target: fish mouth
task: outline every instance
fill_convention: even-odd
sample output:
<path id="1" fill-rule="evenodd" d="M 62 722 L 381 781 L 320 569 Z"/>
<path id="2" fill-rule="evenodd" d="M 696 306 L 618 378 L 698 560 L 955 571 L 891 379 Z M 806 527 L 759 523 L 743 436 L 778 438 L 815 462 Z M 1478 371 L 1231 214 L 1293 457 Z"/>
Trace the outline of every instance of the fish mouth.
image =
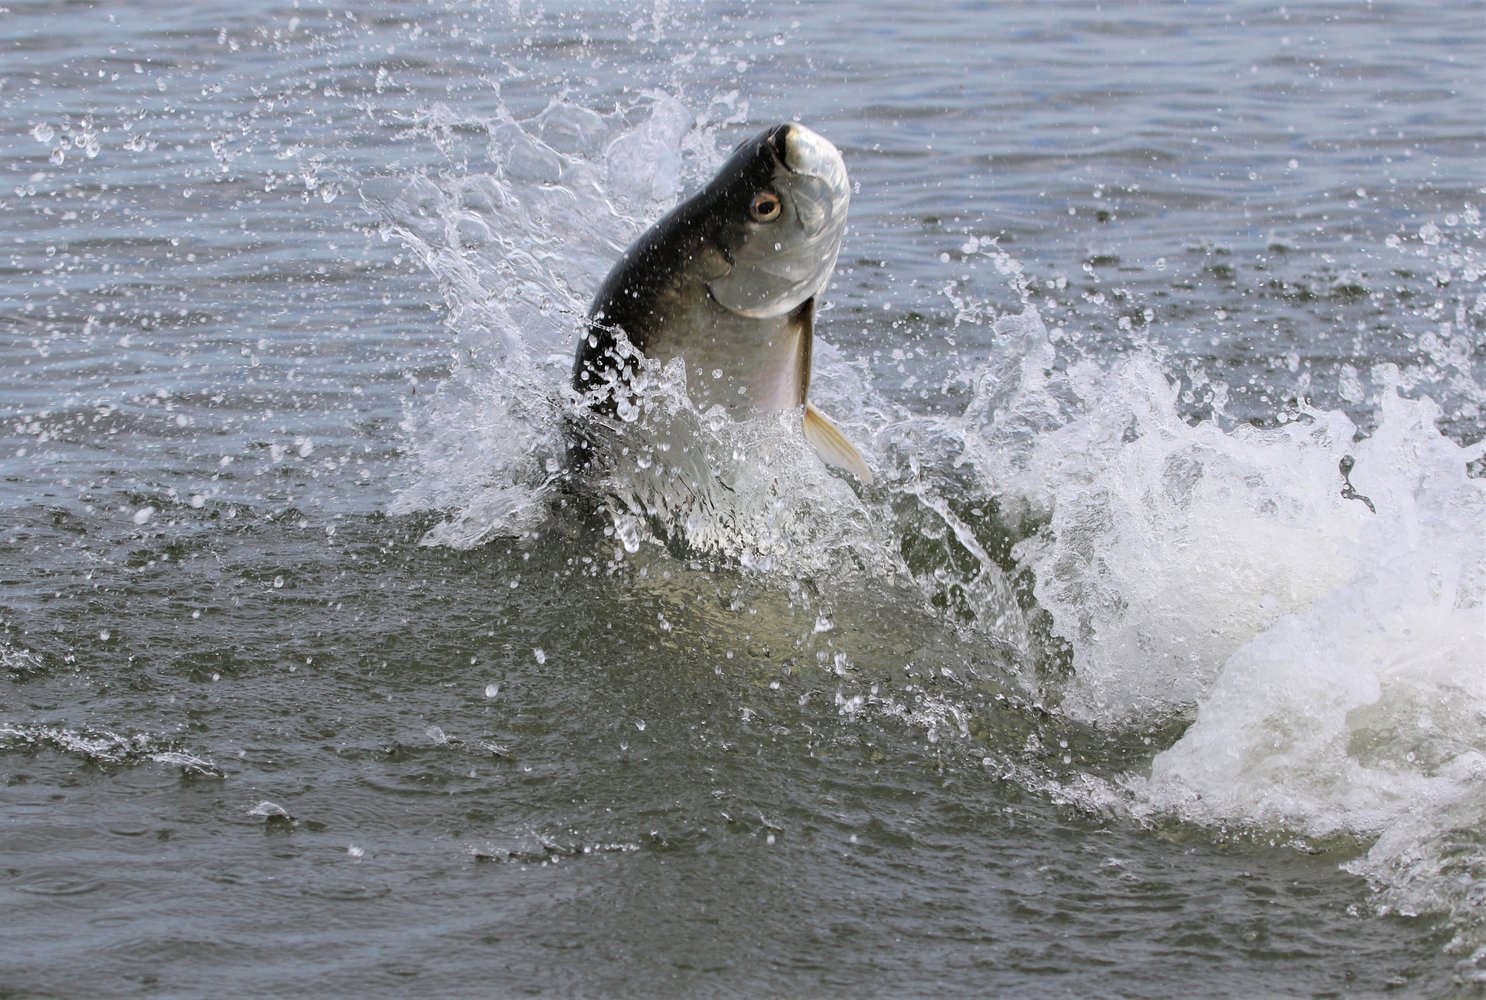
<path id="1" fill-rule="evenodd" d="M 789 139 L 790 133 L 794 127 L 790 124 L 782 124 L 774 128 L 770 133 L 767 141 L 777 163 L 782 165 L 791 172 L 796 172 L 795 167 L 791 164 L 789 154 Z"/>
<path id="2" fill-rule="evenodd" d="M 776 127 L 768 136 L 768 144 L 777 162 L 791 173 L 819 178 L 828 182 L 833 188 L 844 190 L 846 186 L 846 172 L 844 162 L 839 151 L 831 142 L 812 130 L 796 123 L 786 123 Z"/>

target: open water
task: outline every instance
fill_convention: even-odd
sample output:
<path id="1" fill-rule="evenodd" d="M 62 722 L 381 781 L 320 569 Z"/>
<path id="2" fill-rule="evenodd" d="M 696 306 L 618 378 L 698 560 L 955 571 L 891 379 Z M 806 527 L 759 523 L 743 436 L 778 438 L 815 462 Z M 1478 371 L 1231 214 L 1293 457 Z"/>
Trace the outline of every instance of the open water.
<path id="1" fill-rule="evenodd" d="M 1486 987 L 1486 223 L 1486 8 L 1475 2 L 858 3 L 151 3 L 6 0 L 0 20 L 0 988 L 4 996 L 944 996 L 1479 996 Z M 590 296 L 621 249 L 758 127 L 798 117 L 841 147 L 856 186 L 850 229 L 819 326 L 814 395 L 878 472 L 870 489 L 823 470 L 788 421 L 733 425 L 689 408 L 672 372 L 655 371 L 650 407 L 695 449 L 636 451 L 630 474 L 585 497 L 555 486 L 572 352 Z"/>

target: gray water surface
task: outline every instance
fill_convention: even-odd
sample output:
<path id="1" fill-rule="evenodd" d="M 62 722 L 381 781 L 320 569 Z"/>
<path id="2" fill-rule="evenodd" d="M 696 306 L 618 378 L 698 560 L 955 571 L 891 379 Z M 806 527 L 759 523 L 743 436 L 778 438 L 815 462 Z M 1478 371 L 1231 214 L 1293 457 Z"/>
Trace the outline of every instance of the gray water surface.
<path id="1" fill-rule="evenodd" d="M 1388 363 L 1439 406 L 1438 432 L 1463 445 L 1484 433 L 1479 202 L 1486 182 L 1486 14 L 1480 4 L 930 4 L 474 5 L 8 4 L 0 23 L 0 677 L 0 995 L 1171 996 L 1478 995 L 1486 978 L 1479 829 L 1417 842 L 1461 890 L 1412 909 L 1343 866 L 1370 854 L 1378 829 L 1287 825 L 1259 812 L 1229 826 L 1123 805 L 1121 775 L 1142 773 L 1193 721 L 1192 703 L 1105 724 L 1058 709 L 1080 638 L 1049 625 L 1022 542 L 1048 524 L 946 460 L 878 442 L 880 527 L 905 569 L 896 576 L 769 573 L 658 543 L 617 553 L 612 525 L 580 498 L 558 501 L 538 529 L 461 550 L 417 543 L 450 514 L 434 479 L 453 473 L 428 459 L 429 398 L 494 400 L 471 440 L 530 432 L 538 418 L 506 405 L 492 342 L 522 341 L 532 372 L 560 372 L 577 327 L 484 328 L 503 295 L 535 317 L 580 312 L 625 234 L 599 213 L 590 231 L 528 216 L 500 227 L 477 259 L 418 234 L 452 221 L 441 202 L 406 195 L 491 176 L 530 205 L 571 190 L 581 214 L 623 199 L 625 176 L 588 190 L 507 155 L 555 101 L 560 126 L 628 136 L 677 107 L 687 116 L 649 195 L 617 210 L 636 228 L 708 174 L 719 152 L 761 125 L 798 116 L 839 145 L 860 190 L 819 336 L 828 343 L 822 393 L 859 378 L 872 399 L 851 417 L 894 409 L 948 439 L 988 378 L 1019 363 L 991 321 L 1032 305 L 1063 349 L 1102 365 L 1136 353 L 1159 359 L 1184 420 L 1273 427 L 1294 419 L 1299 400 L 1373 428 Z M 999 641 L 974 585 L 1004 574 L 1030 624 L 1031 647 Z M 547 285 L 456 265 L 515 256 L 527 252 Z M 1441 768 L 1462 803 L 1486 802 L 1477 772 Z M 1464 763 L 1486 750 L 1467 726 L 1450 751 Z M 1073 469 L 1052 502 L 1077 498 Z M 479 480 L 478 453 L 454 469 Z"/>

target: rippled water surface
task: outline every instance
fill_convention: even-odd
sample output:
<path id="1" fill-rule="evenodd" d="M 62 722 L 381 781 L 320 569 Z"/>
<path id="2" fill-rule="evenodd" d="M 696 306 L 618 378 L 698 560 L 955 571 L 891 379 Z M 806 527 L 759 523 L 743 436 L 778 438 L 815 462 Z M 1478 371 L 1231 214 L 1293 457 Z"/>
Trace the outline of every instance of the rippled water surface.
<path id="1" fill-rule="evenodd" d="M 1486 16 L 1479 3 L 984 5 L 435 3 L 347 8 L 297 4 L 7 4 L 0 18 L 0 812 L 0 995 L 640 995 L 1479 995 L 1486 986 L 1486 499 L 1482 476 L 1486 361 Z M 650 404 L 695 450 L 639 452 L 633 473 L 584 494 L 556 486 L 570 360 L 590 297 L 621 249 L 758 127 L 797 117 L 840 146 L 855 185 L 846 244 L 819 320 L 812 397 L 840 423 L 878 474 L 871 488 L 824 470 L 788 421 L 734 425 L 697 412 L 662 371 Z M 676 514 L 677 481 L 699 502 Z"/>

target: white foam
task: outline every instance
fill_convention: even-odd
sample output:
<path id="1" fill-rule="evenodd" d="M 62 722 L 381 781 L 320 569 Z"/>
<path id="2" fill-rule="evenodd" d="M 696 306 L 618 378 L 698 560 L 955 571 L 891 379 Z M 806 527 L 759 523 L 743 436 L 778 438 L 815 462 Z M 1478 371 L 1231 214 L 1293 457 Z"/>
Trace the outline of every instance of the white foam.
<path id="1" fill-rule="evenodd" d="M 1336 547 L 1329 558 L 1341 577 L 1319 595 L 1281 616 L 1217 664 L 1216 676 L 1200 695 L 1195 721 L 1179 741 L 1153 759 L 1150 776 L 1129 784 L 1139 806 L 1205 823 L 1234 823 L 1321 836 L 1341 834 L 1378 839 L 1353 869 L 1381 884 L 1386 905 L 1409 912 L 1444 909 L 1472 927 L 1463 934 L 1486 946 L 1481 910 L 1486 820 L 1486 545 L 1486 481 L 1466 478 L 1466 462 L 1482 450 L 1460 448 L 1434 430 L 1439 411 L 1428 400 L 1409 401 L 1390 393 L 1382 400 L 1382 422 L 1373 436 L 1357 444 L 1356 487 L 1376 504 L 1347 548 Z M 1312 556 L 1315 547 L 1301 544 L 1276 567 L 1281 575 Z"/>
<path id="2" fill-rule="evenodd" d="M 1199 824 L 1317 837 L 1350 836 L 1373 846 L 1351 869 L 1378 882 L 1384 905 L 1409 912 L 1440 909 L 1456 916 L 1465 952 L 1486 945 L 1483 821 L 1486 817 L 1486 481 L 1467 474 L 1483 446 L 1460 447 L 1437 429 L 1443 415 L 1431 400 L 1400 396 L 1397 374 L 1379 373 L 1378 427 L 1362 440 L 1346 415 L 1303 408 L 1273 429 L 1186 421 L 1178 415 L 1176 384 L 1149 355 L 1110 364 L 1053 365 L 1053 343 L 1034 311 L 997 324 L 1021 348 L 1023 363 L 985 372 L 964 422 L 966 461 L 1049 521 L 1015 550 L 1036 575 L 1036 598 L 1072 646 L 1073 676 L 1057 691 L 1065 715 L 1105 727 L 1138 727 L 1172 717 L 1193 718 L 1181 739 L 1155 756 L 1148 773 L 1085 791 L 1092 807 L 1121 807 L 1136 817 L 1174 816 Z M 1358 496 L 1343 496 L 1342 457 L 1352 455 L 1351 481 Z"/>

